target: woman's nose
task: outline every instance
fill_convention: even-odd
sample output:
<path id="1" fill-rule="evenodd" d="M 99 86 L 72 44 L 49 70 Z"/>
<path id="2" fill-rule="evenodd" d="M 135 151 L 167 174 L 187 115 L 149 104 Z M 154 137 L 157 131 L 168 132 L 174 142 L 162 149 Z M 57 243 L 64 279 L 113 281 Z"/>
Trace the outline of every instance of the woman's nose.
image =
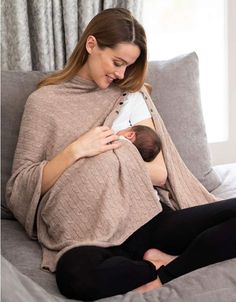
<path id="1" fill-rule="evenodd" d="M 120 79 L 120 80 L 124 78 L 126 67 L 122 67 L 124 68 L 121 68 L 115 72 L 116 78 Z"/>

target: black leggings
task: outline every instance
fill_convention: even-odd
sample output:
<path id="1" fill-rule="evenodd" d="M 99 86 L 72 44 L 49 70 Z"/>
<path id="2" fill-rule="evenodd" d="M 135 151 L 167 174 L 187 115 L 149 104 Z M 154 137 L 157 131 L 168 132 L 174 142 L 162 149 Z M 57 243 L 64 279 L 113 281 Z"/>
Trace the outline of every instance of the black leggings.
<path id="1" fill-rule="evenodd" d="M 163 284 L 177 277 L 202 267 L 225 260 L 236 257 L 236 198 L 227 200 L 189 208 L 181 210 L 174 211 L 163 205 L 163 211 L 129 237 L 121 246 L 105 248 L 94 246 L 85 246 L 73 248 L 65 253 L 60 259 L 57 265 L 56 274 L 56 280 L 61 293 L 69 298 L 78 299 L 88 301 L 125 293 L 153 280 L 158 276 Z M 156 248 L 166 253 L 179 256 L 167 265 L 157 270 L 151 262 L 143 260 L 143 255 L 149 248 Z"/>

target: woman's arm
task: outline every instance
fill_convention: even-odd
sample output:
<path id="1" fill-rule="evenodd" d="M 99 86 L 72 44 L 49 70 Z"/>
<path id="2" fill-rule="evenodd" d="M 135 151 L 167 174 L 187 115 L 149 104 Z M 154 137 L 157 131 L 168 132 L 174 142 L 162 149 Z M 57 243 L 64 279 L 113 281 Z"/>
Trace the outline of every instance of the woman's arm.
<path id="1" fill-rule="evenodd" d="M 121 144 L 120 142 L 116 141 L 118 138 L 111 129 L 105 126 L 97 127 L 92 129 L 80 137 L 61 152 L 57 155 L 44 166 L 42 180 L 41 193 L 42 195 L 48 191 L 55 183 L 65 170 L 70 166 L 76 161 L 84 157 L 90 157 L 112 149 L 118 148 Z"/>
<path id="2" fill-rule="evenodd" d="M 158 186 L 162 187 L 165 185 L 167 177 L 167 171 L 162 152 L 160 152 L 153 161 L 149 162 L 145 162 L 145 165 L 151 178 L 152 182 L 154 186 Z M 144 125 L 149 127 L 155 130 L 155 128 L 153 122 L 151 118 L 148 118 L 148 119 L 141 121 L 135 124 L 136 125 Z"/>

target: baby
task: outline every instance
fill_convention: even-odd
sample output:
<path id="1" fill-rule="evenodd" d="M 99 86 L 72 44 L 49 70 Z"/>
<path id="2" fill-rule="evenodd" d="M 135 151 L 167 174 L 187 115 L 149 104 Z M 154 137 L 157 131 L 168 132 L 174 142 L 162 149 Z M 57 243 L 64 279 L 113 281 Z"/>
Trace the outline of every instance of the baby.
<path id="1" fill-rule="evenodd" d="M 120 139 L 124 138 L 130 140 L 136 147 L 140 153 L 144 161 L 149 162 L 153 160 L 161 150 L 161 142 L 159 137 L 155 131 L 151 128 L 146 126 L 141 125 L 137 125 L 122 130 L 117 132 L 116 134 L 120 136 Z"/>

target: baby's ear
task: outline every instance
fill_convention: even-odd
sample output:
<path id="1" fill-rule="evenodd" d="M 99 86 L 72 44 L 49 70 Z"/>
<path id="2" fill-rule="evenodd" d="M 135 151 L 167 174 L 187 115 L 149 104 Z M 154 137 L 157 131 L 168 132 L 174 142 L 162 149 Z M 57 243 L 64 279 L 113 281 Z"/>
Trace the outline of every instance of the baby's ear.
<path id="1" fill-rule="evenodd" d="M 131 141 L 132 142 L 134 142 L 136 138 L 136 134 L 135 131 L 130 130 L 130 131 L 127 132 L 125 136 L 125 137 Z"/>

